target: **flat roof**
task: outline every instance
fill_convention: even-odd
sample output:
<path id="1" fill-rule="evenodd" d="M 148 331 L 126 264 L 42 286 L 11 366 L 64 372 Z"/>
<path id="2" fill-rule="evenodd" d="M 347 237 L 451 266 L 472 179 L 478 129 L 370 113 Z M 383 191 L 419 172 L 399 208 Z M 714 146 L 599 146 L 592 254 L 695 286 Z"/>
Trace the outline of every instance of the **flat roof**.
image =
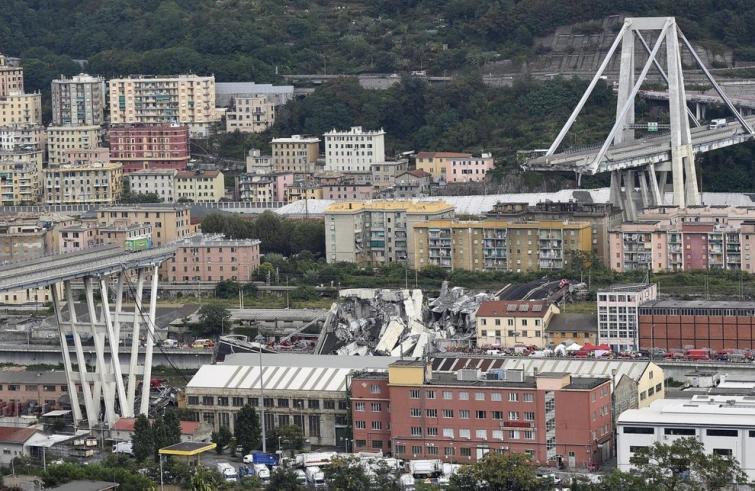
<path id="1" fill-rule="evenodd" d="M 480 220 L 464 221 L 448 219 L 442 220 L 431 220 L 415 225 L 415 228 L 497 228 L 513 228 L 518 229 L 547 228 L 580 229 L 591 227 L 590 223 L 586 222 L 551 220 L 535 220 L 524 222 L 515 222 L 503 220 Z"/>
<path id="2" fill-rule="evenodd" d="M 159 449 L 159 454 L 164 455 L 187 456 L 194 456 L 216 448 L 216 443 L 196 442 L 187 441 L 178 443 Z"/>
<path id="3" fill-rule="evenodd" d="M 664 299 L 662 300 L 655 300 L 642 303 L 639 308 L 691 308 L 714 309 L 745 309 L 750 310 L 755 309 L 755 301 L 722 301 L 700 300 L 688 300 Z"/>
<path id="4" fill-rule="evenodd" d="M 588 314 L 584 313 L 566 313 L 562 312 L 553 316 L 545 330 L 547 332 L 565 332 L 569 331 L 598 332 L 598 322 L 597 313 Z"/>
<path id="5" fill-rule="evenodd" d="M 453 211 L 453 206 L 443 201 L 438 200 L 434 201 L 423 202 L 407 200 L 364 200 L 360 201 L 333 202 L 325 211 L 327 213 L 354 213 L 364 211 L 397 211 L 404 210 L 408 213 L 434 213 L 446 211 Z"/>
<path id="6" fill-rule="evenodd" d="M 620 414 L 616 424 L 637 426 L 662 424 L 667 425 L 753 427 L 755 420 L 755 397 L 751 396 L 719 395 L 696 395 L 689 399 L 662 399 L 654 401 L 650 406 L 640 409 L 630 409 Z"/>
<path id="7" fill-rule="evenodd" d="M 599 290 L 599 293 L 608 292 L 639 292 L 643 291 L 652 286 L 652 284 L 636 283 L 638 284 L 615 284 Z"/>
<path id="8" fill-rule="evenodd" d="M 89 480 L 74 480 L 58 486 L 50 488 L 45 488 L 49 491 L 106 491 L 116 489 L 120 486 L 118 483 L 113 482 Z"/>

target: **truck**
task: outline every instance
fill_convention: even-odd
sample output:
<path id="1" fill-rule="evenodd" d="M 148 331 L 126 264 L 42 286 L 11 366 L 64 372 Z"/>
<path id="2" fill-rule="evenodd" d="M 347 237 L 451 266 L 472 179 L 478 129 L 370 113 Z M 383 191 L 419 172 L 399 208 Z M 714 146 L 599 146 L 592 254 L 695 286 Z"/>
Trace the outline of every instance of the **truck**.
<path id="1" fill-rule="evenodd" d="M 306 486 L 307 482 L 307 476 L 305 472 L 303 470 L 299 469 L 295 469 L 294 474 L 296 475 L 296 479 L 297 483 L 298 484 L 302 486 Z"/>
<path id="2" fill-rule="evenodd" d="M 262 464 L 266 465 L 270 467 L 279 465 L 279 460 L 277 455 L 268 453 L 258 452 L 254 452 L 244 456 L 242 461 L 246 464 Z"/>
<path id="3" fill-rule="evenodd" d="M 235 468 L 231 464 L 223 462 L 219 462 L 216 467 L 218 471 L 226 482 L 236 482 L 238 479 L 238 474 Z"/>
<path id="4" fill-rule="evenodd" d="M 442 474 L 442 462 L 437 459 L 431 459 L 427 460 L 411 460 L 409 463 L 409 468 L 410 472 L 415 479 L 436 478 Z"/>
<path id="5" fill-rule="evenodd" d="M 727 124 L 727 122 L 725 118 L 720 118 L 722 119 L 712 119 L 709 125 L 709 129 L 725 128 Z"/>
<path id="6" fill-rule="evenodd" d="M 296 467 L 305 468 L 317 466 L 327 465 L 337 456 L 337 452 L 312 452 L 308 453 L 303 453 L 296 455 Z"/>
<path id="7" fill-rule="evenodd" d="M 117 453 L 133 455 L 133 446 L 131 441 L 123 441 L 114 443 L 112 449 L 112 453 Z"/>
<path id="8" fill-rule="evenodd" d="M 151 237 L 147 236 L 143 236 L 139 237 L 134 237 L 126 239 L 124 243 L 124 248 L 129 252 L 137 252 L 150 249 L 152 248 L 152 244 Z"/>
<path id="9" fill-rule="evenodd" d="M 320 489 L 325 487 L 325 478 L 324 474 L 321 469 L 317 466 L 316 466 L 306 468 L 305 472 L 307 480 L 308 485 L 316 489 Z"/>
<path id="10" fill-rule="evenodd" d="M 253 469 L 254 475 L 264 482 L 269 481 L 270 479 L 270 470 L 266 464 L 258 463 L 253 464 Z"/>
<path id="11" fill-rule="evenodd" d="M 399 479 L 399 483 L 401 491 L 415 491 L 416 487 L 414 477 L 410 474 L 402 474 Z"/>
<path id="12" fill-rule="evenodd" d="M 712 354 L 711 350 L 703 348 L 703 349 L 688 349 L 685 355 L 687 359 L 700 361 L 701 360 L 709 360 L 712 358 Z"/>

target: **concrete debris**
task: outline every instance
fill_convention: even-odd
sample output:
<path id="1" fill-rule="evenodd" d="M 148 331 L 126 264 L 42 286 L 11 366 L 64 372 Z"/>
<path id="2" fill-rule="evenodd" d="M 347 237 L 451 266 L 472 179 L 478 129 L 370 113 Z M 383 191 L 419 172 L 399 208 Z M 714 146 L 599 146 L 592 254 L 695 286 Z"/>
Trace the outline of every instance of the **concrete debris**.
<path id="1" fill-rule="evenodd" d="M 333 304 L 328 314 L 315 350 L 317 354 L 334 353 L 347 356 L 403 356 L 420 357 L 437 350 L 436 341 L 450 339 L 468 339 L 473 336 L 475 328 L 474 316 L 481 302 L 489 300 L 493 297 L 484 293 L 473 295 L 468 294 L 460 287 L 451 288 L 444 282 L 440 296 L 426 303 L 421 289 L 348 289 L 339 291 L 339 301 Z"/>

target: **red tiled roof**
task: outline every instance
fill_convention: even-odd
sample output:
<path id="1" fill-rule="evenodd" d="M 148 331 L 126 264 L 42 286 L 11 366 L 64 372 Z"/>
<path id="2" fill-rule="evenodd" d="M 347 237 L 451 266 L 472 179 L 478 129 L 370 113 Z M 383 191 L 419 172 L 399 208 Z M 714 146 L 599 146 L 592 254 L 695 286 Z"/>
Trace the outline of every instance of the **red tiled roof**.
<path id="1" fill-rule="evenodd" d="M 483 302 L 480 306 L 475 317 L 544 317 L 549 307 L 548 301 L 525 301 L 495 301 Z"/>
<path id="2" fill-rule="evenodd" d="M 427 177 L 431 176 L 431 174 L 425 171 L 420 169 L 416 169 L 416 170 L 407 171 L 406 173 L 419 178 Z"/>
<path id="3" fill-rule="evenodd" d="M 131 432 L 134 430 L 135 418 L 121 418 L 113 425 L 112 429 L 116 431 L 122 431 Z M 197 432 L 201 425 L 201 423 L 192 421 L 181 421 L 180 424 L 181 430 L 181 434 L 191 435 Z"/>
<path id="4" fill-rule="evenodd" d="M 24 428 L 4 426 L 0 426 L 0 443 L 22 444 L 38 431 L 34 428 Z"/>
<path id="5" fill-rule="evenodd" d="M 455 158 L 472 157 L 472 155 L 468 153 L 454 152 L 420 152 L 417 154 L 417 158 L 423 158 L 421 159 L 430 158 Z"/>

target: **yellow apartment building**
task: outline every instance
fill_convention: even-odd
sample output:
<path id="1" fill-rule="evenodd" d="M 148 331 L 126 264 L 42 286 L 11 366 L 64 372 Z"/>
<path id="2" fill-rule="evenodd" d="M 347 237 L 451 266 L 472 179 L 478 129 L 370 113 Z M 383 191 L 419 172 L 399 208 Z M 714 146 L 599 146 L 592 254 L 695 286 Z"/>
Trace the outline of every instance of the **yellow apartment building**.
<path id="1" fill-rule="evenodd" d="M 551 319 L 560 312 L 556 305 L 544 300 L 533 301 L 524 300 L 520 301 L 496 301 L 482 302 L 475 316 L 476 324 L 477 346 L 513 347 L 518 345 L 544 347 L 548 344 L 546 330 Z"/>
<path id="2" fill-rule="evenodd" d="M 0 126 L 12 126 L 16 125 L 25 126 L 37 126 L 42 124 L 41 105 L 41 94 L 10 93 L 4 96 L 0 96 Z"/>
<path id="3" fill-rule="evenodd" d="M 43 169 L 44 181 L 44 200 L 46 204 L 56 205 L 63 204 L 81 204 L 85 203 L 112 204 L 118 200 L 121 194 L 122 178 L 122 165 L 118 163 L 93 163 L 85 165 L 64 165 Z"/>
<path id="4" fill-rule="evenodd" d="M 93 150 L 100 147 L 100 126 L 48 126 L 47 134 L 48 161 L 50 165 L 58 165 L 70 162 L 70 152 L 73 150 Z"/>
<path id="5" fill-rule="evenodd" d="M 175 191 L 174 195 L 177 200 L 189 200 L 196 203 L 203 202 L 219 202 L 225 195 L 224 176 L 222 172 L 215 170 L 209 171 L 180 171 L 175 174 Z"/>

